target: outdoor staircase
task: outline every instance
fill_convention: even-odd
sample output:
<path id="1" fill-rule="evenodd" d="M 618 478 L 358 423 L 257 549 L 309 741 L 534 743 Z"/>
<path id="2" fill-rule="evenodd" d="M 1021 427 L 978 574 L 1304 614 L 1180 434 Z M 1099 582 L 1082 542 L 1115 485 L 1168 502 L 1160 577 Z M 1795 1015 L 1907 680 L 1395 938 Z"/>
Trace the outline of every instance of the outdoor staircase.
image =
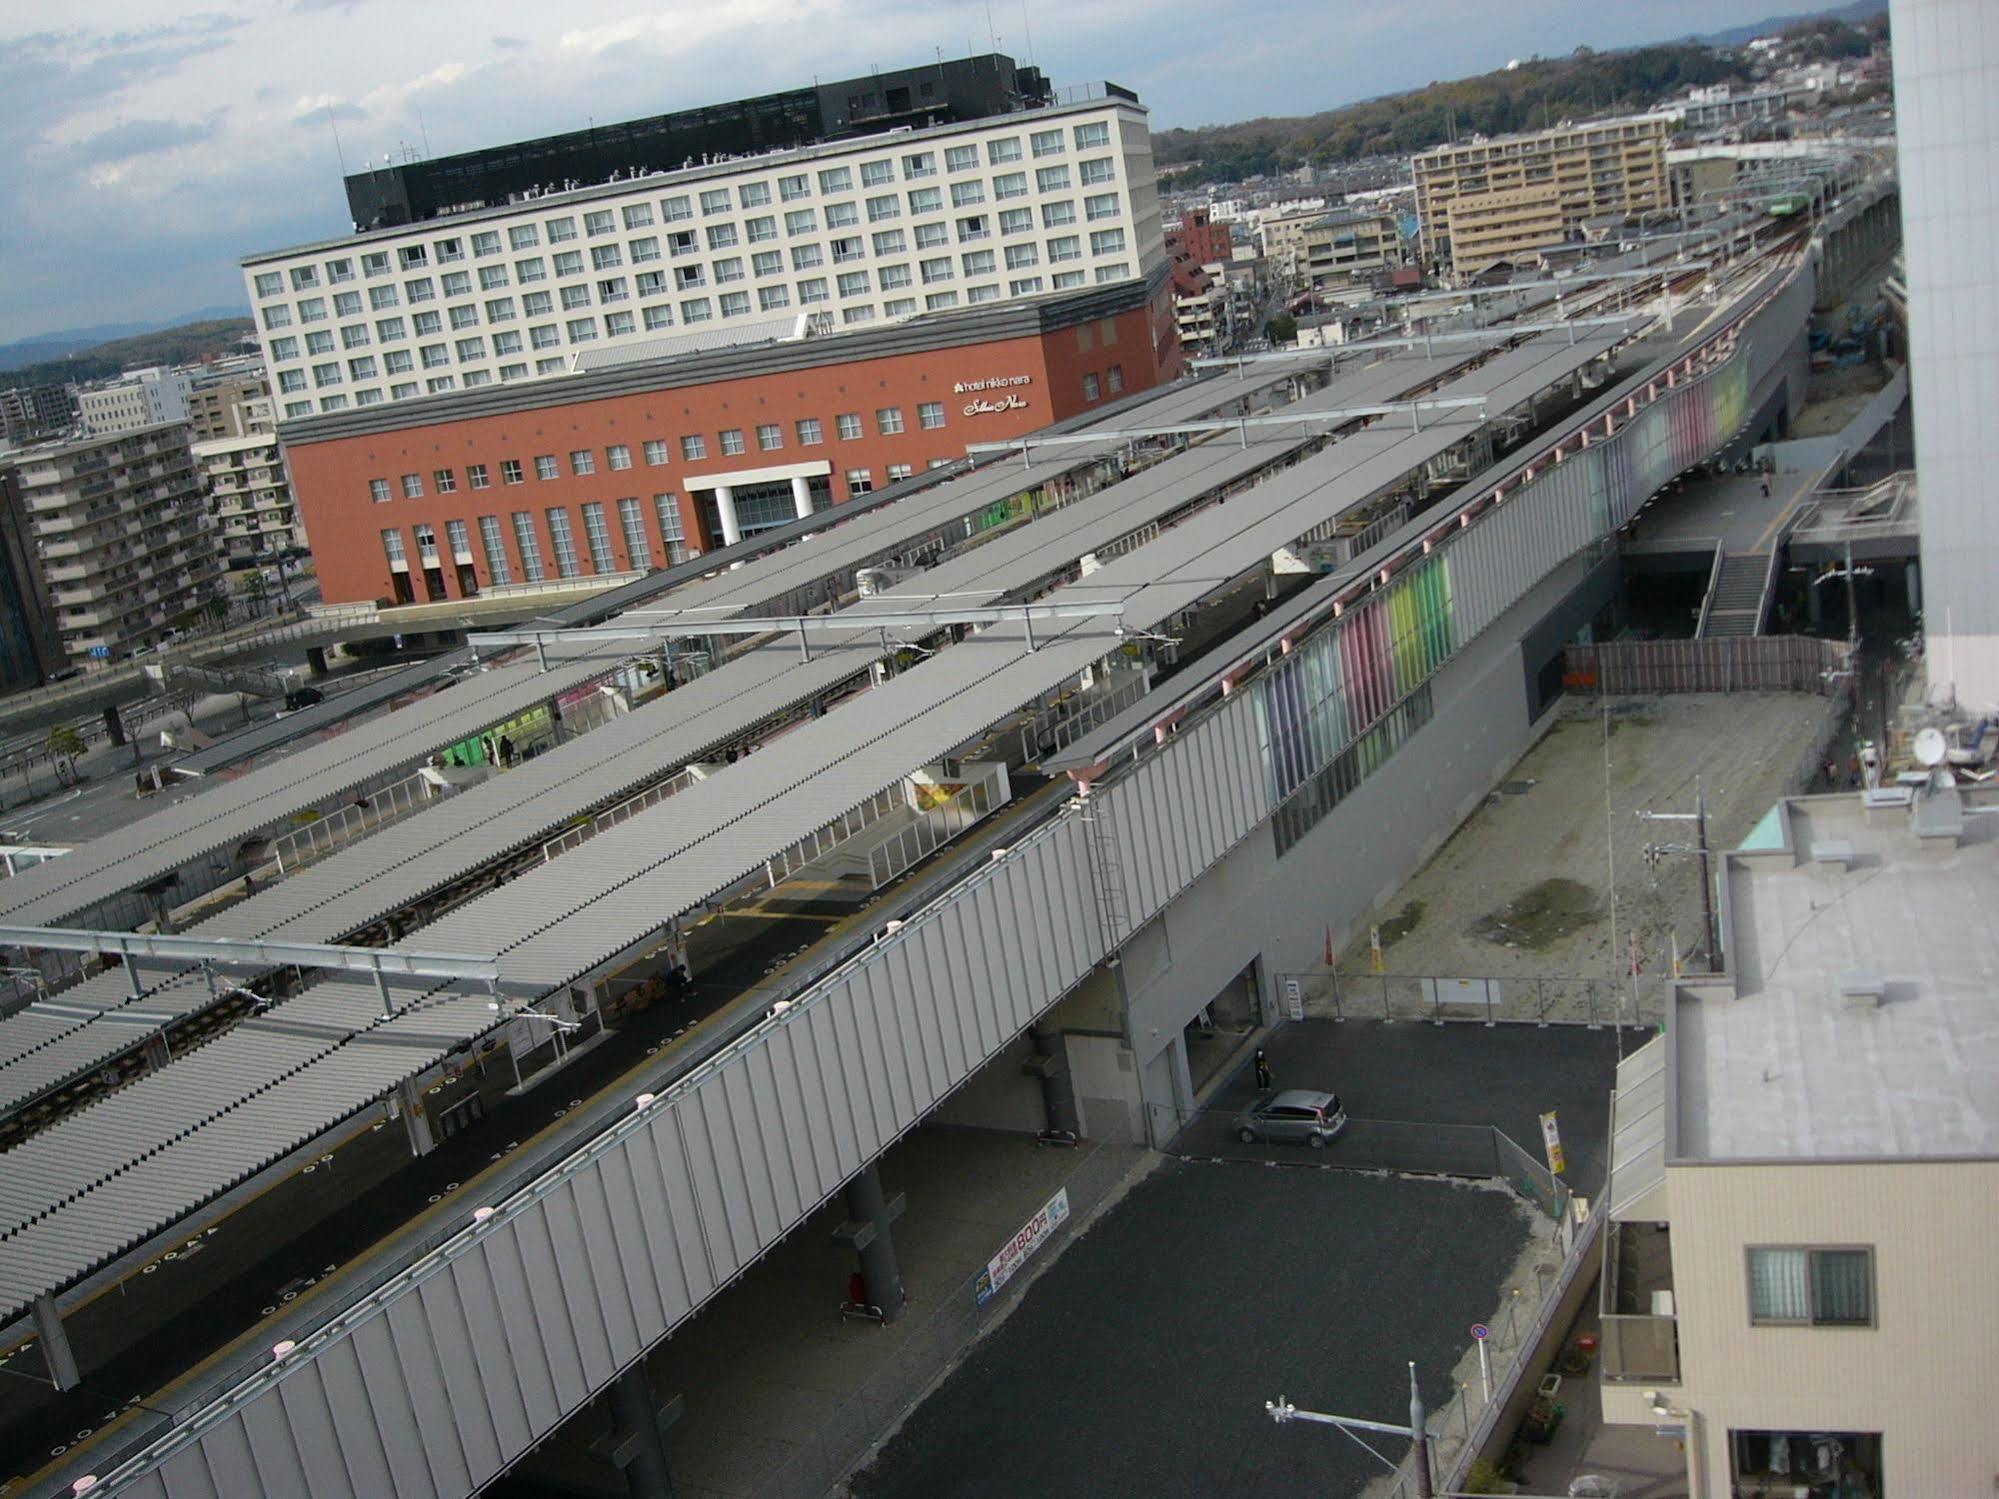
<path id="1" fill-rule="evenodd" d="M 1723 558 L 1712 579 L 1697 633 L 1700 638 L 1756 636 L 1761 632 L 1768 580 L 1772 559 L 1770 553 L 1731 553 Z"/>

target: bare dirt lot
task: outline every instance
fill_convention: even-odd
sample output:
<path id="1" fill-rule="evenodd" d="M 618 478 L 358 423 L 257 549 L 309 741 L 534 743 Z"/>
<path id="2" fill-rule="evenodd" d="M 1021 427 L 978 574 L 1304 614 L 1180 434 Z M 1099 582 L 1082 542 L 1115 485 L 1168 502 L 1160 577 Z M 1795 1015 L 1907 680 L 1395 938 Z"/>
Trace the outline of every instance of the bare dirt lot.
<path id="1" fill-rule="evenodd" d="M 1674 934 L 1688 958 L 1703 946 L 1698 858 L 1664 852 L 1648 862 L 1646 844 L 1694 845 L 1694 823 L 1641 821 L 1638 812 L 1690 813 L 1698 780 L 1707 800 L 1709 845 L 1718 851 L 1736 847 L 1800 772 L 1816 767 L 1814 747 L 1835 722 L 1829 700 L 1787 693 L 1577 699 L 1480 808 L 1378 915 L 1385 971 L 1391 975 L 1518 978 L 1625 974 L 1631 933 L 1637 933 L 1645 975 L 1665 971 Z M 1339 964 L 1341 974 L 1373 974 L 1365 931 Z"/>

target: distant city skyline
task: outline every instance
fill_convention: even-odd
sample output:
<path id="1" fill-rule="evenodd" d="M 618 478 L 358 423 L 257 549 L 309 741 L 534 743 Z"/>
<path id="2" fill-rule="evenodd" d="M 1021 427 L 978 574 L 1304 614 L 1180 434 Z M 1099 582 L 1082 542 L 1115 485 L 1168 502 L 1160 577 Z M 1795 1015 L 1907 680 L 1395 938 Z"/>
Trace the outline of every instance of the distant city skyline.
<path id="1" fill-rule="evenodd" d="M 241 0 L 186 14 L 149 0 L 101 0 L 74 29 L 33 29 L 25 17 L 0 18 L 0 161 L 0 236 L 10 273 L 0 285 L 0 343 L 80 325 L 151 319 L 241 297 L 240 256 L 350 230 L 340 176 L 407 148 L 434 155 L 770 91 L 943 55 L 998 49 L 1038 63 L 1059 87 L 1111 78 L 1138 91 L 1158 129 L 1318 110 L 1503 66 L 1510 58 L 1633 45 L 1723 29 L 1799 8 L 1760 0 L 1633 0 L 1612 8 L 1585 0 L 1435 0 L 1420 8 L 1378 0 L 1264 0 L 1254 26 L 1219 29 L 1215 10 L 1186 0 L 1105 0 L 1068 8 L 1015 0 L 741 0 L 633 11 L 628 0 L 575 0 L 558 13 L 475 6 L 463 0 L 395 8 L 381 0 L 296 0 L 274 13 Z"/>

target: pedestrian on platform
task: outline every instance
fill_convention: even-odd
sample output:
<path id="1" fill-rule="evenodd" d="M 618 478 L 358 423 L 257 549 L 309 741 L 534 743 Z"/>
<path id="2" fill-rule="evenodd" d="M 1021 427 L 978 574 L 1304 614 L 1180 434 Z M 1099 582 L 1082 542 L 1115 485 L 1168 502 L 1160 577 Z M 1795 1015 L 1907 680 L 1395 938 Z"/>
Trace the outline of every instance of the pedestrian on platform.
<path id="1" fill-rule="evenodd" d="M 1253 1062 L 1256 1086 L 1259 1091 L 1266 1092 L 1270 1090 L 1272 1085 L 1270 1069 L 1265 1051 L 1260 1048 L 1255 1051 Z"/>

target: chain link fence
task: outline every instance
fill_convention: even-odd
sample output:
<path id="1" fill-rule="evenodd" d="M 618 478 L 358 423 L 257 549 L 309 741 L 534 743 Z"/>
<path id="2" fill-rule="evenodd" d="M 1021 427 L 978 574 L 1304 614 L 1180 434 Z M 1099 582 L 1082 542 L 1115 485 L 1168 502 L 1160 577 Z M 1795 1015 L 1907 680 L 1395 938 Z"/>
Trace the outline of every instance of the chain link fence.
<path id="1" fill-rule="evenodd" d="M 1023 1272 L 981 1306 L 976 1299 L 983 1267 L 925 1309 L 912 1300 L 905 1316 L 892 1330 L 874 1330 L 893 1344 L 880 1369 L 809 1432 L 786 1431 L 794 1450 L 753 1491 L 757 1499 L 822 1499 L 927 1393 L 931 1386 L 1020 1295 L 1033 1276 Z M 1069 1194 L 1070 1214 L 1055 1239 L 1067 1240 L 1098 1206 L 1106 1201 L 1147 1153 L 1131 1146 L 1085 1140 L 1073 1169 L 1060 1185 Z M 1041 1251 L 1042 1261 L 1052 1257 L 1051 1248 Z"/>
<path id="2" fill-rule="evenodd" d="M 1581 1024 L 1594 1028 L 1622 1025 L 1653 1026 L 1663 1021 L 1675 981 L 1670 975 L 1644 974 L 1626 978 L 1544 976 L 1464 977 L 1320 972 L 1277 975 L 1280 1008 L 1288 1008 L 1289 1017 L 1310 1019 L 1500 1023 Z"/>

